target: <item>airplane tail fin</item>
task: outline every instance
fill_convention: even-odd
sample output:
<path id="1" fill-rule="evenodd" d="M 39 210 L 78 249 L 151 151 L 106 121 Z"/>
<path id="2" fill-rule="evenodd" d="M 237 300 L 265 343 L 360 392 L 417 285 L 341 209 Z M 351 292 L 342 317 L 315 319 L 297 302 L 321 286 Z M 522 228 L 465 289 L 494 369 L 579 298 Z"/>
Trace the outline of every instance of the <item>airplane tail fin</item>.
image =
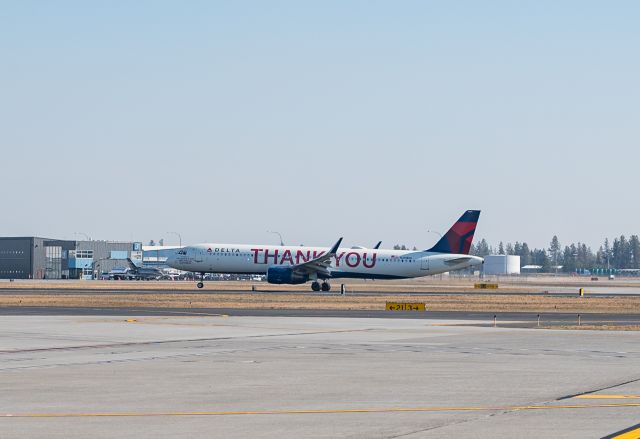
<path id="1" fill-rule="evenodd" d="M 134 270 L 138 269 L 138 266 L 129 258 L 127 258 L 128 263 L 130 268 Z"/>
<path id="2" fill-rule="evenodd" d="M 469 253 L 478 220 L 480 214 L 480 210 L 467 210 L 460 218 L 438 242 L 431 249 L 425 250 L 430 252 L 443 253 L 470 254 Z"/>

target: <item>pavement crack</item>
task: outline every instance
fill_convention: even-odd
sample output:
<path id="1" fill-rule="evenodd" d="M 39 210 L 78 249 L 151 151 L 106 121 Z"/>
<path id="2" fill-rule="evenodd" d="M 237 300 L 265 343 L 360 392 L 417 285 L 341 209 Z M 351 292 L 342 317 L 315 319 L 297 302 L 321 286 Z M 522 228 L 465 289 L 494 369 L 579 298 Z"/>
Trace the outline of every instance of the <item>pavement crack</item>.
<path id="1" fill-rule="evenodd" d="M 120 347 L 154 345 L 164 345 L 178 343 L 187 343 L 226 340 L 259 339 L 277 337 L 293 336 L 312 335 L 328 334 L 347 333 L 369 331 L 370 329 L 366 328 L 364 329 L 359 329 L 320 331 L 307 331 L 270 334 L 252 335 L 237 336 L 215 337 L 210 337 L 190 339 L 155 340 L 132 342 L 123 342 L 99 343 L 88 345 L 73 345 L 45 348 L 12 349 L 6 350 L 0 350 L 0 355 L 5 354 L 16 354 L 40 352 L 63 351 L 87 349 L 120 348 Z"/>
<path id="2" fill-rule="evenodd" d="M 507 411 L 496 409 L 496 412 L 494 412 L 464 419 L 432 426 L 404 433 L 391 436 L 387 436 L 386 439 L 395 439 L 412 436 L 413 435 L 448 427 L 476 421 L 482 419 L 487 418 L 498 415 L 515 412 L 517 410 L 509 410 Z"/>

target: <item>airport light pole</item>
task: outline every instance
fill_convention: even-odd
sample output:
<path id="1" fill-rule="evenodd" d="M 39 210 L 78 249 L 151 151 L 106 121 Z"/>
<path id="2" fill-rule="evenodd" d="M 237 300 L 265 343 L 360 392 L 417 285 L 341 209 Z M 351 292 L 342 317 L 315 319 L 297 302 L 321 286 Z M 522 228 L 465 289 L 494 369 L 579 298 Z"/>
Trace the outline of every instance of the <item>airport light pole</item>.
<path id="1" fill-rule="evenodd" d="M 280 246 L 284 246 L 284 242 L 283 241 L 282 236 L 279 232 L 275 231 L 267 231 L 267 233 L 277 234 L 279 236 L 280 240 Z"/>
<path id="2" fill-rule="evenodd" d="M 179 246 L 182 247 L 182 242 L 180 233 L 176 232 L 165 232 L 168 234 L 174 234 L 178 236 L 179 240 Z"/>
<path id="3" fill-rule="evenodd" d="M 441 233 L 437 231 L 431 230 L 427 230 L 427 232 L 434 233 L 438 235 L 439 235 L 440 239 L 441 238 L 443 237 L 442 233 Z"/>

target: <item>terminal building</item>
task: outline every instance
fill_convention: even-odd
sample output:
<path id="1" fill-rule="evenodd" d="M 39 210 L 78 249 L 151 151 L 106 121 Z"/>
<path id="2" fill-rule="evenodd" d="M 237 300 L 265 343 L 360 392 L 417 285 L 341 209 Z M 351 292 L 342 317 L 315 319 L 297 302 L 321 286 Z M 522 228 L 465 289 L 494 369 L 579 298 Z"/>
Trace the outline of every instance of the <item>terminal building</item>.
<path id="1" fill-rule="evenodd" d="M 0 237 L 0 279 L 93 279 L 116 268 L 128 267 L 128 258 L 137 265 L 142 265 L 143 259 L 142 242 L 88 241 L 79 241 L 63 240 L 35 237 Z"/>
<path id="2" fill-rule="evenodd" d="M 128 242 L 112 241 L 93 240 L 89 241 L 77 241 L 75 250 L 70 252 L 70 266 L 75 270 L 73 279 L 95 279 L 100 277 L 104 273 L 108 273 L 116 269 L 121 269 L 129 267 L 128 258 L 137 266 L 142 266 L 143 260 L 142 243 L 138 242 Z"/>
<path id="3" fill-rule="evenodd" d="M 34 237 L 0 237 L 0 279 L 68 279 L 71 275 L 69 264 L 69 251 L 75 250 L 75 241 L 71 241 Z"/>

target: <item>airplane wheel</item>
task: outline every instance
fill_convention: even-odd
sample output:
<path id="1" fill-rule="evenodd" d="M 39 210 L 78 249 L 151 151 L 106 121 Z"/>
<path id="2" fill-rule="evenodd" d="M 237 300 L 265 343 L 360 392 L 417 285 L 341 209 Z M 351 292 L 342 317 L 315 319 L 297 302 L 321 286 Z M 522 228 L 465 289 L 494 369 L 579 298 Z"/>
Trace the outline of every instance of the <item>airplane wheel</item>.
<path id="1" fill-rule="evenodd" d="M 318 292 L 316 291 L 320 291 L 321 287 L 319 282 L 315 281 L 311 283 L 311 286 L 312 290 Z"/>
<path id="2" fill-rule="evenodd" d="M 202 289 L 204 287 L 204 283 L 202 282 L 198 282 L 197 284 L 197 288 Z"/>
<path id="3" fill-rule="evenodd" d="M 323 282 L 321 287 L 322 291 L 329 292 L 331 287 L 330 284 L 328 282 Z"/>

